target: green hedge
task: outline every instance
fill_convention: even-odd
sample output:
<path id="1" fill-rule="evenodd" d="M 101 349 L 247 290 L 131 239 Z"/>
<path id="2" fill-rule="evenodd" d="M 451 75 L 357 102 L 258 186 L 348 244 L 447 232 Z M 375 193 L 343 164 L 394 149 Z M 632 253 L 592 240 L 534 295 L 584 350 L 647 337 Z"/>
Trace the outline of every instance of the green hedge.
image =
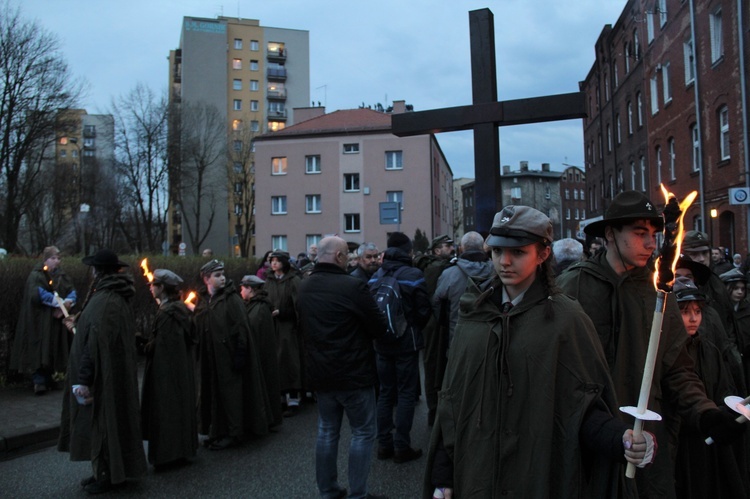
<path id="1" fill-rule="evenodd" d="M 9 357 L 22 300 L 26 280 L 33 267 L 40 260 L 20 257 L 11 257 L 0 261 L 0 347 L 0 379 L 4 379 L 8 373 Z M 133 305 L 139 331 L 148 331 L 156 311 L 156 306 L 140 266 L 143 256 L 120 256 L 121 260 L 130 264 L 130 271 L 135 277 L 136 294 Z M 180 275 L 185 282 L 184 286 L 185 290 L 198 290 L 202 283 L 199 274 L 199 269 L 207 260 L 201 257 L 160 256 L 148 256 L 149 267 L 152 272 L 157 268 L 166 268 Z M 80 258 L 64 257 L 60 265 L 73 281 L 78 295 L 79 307 L 83 302 L 89 289 L 91 267 L 82 264 Z M 247 274 L 255 274 L 259 263 L 254 259 L 231 258 L 224 261 L 227 277 L 237 285 L 242 277 Z"/>

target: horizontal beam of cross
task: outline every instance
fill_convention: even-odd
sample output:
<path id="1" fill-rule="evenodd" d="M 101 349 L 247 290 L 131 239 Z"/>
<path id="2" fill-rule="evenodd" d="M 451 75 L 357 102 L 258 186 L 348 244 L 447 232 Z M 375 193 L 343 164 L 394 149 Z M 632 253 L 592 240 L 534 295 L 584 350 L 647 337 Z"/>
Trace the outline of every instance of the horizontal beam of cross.
<path id="1" fill-rule="evenodd" d="M 478 124 L 493 124 L 497 126 L 504 126 L 581 118 L 586 117 L 585 106 L 585 95 L 582 91 L 564 94 L 469 105 L 425 111 L 400 113 L 392 115 L 392 133 L 400 137 L 471 129 Z"/>

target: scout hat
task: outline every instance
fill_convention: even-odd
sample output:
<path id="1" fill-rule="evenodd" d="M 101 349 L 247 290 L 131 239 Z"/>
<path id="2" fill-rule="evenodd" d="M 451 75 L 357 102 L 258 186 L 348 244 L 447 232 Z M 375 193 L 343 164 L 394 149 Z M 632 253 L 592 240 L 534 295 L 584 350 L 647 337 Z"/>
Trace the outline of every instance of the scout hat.
<path id="1" fill-rule="evenodd" d="M 695 230 L 691 230 L 686 232 L 681 245 L 682 251 L 693 252 L 699 252 L 708 251 L 710 248 L 707 234 L 703 232 Z"/>
<path id="2" fill-rule="evenodd" d="M 156 269 L 153 273 L 154 278 L 153 281 L 154 284 L 161 284 L 176 287 L 183 283 L 183 279 L 173 272 L 169 270 L 165 269 Z"/>
<path id="3" fill-rule="evenodd" d="M 729 283 L 741 281 L 742 282 L 747 282 L 747 278 L 743 272 L 736 268 L 723 273 L 719 276 L 724 283 Z"/>
<path id="4" fill-rule="evenodd" d="M 684 268 L 689 270 L 693 275 L 695 283 L 699 286 L 703 286 L 710 278 L 711 270 L 705 265 L 690 259 L 681 255 L 677 262 L 676 269 Z"/>
<path id="5" fill-rule="evenodd" d="M 706 297 L 704 293 L 700 291 L 690 279 L 686 277 L 677 277 L 673 285 L 673 289 L 677 302 L 692 301 L 705 301 Z"/>
<path id="6" fill-rule="evenodd" d="M 211 274 L 216 271 L 223 270 L 224 268 L 224 263 L 218 260 L 214 259 L 208 262 L 201 267 L 200 272 L 202 276 Z"/>
<path id="7" fill-rule="evenodd" d="M 454 244 L 454 240 L 452 239 L 447 235 L 439 235 L 431 241 L 431 243 L 428 249 L 432 250 L 441 245 L 442 244 Z"/>
<path id="8" fill-rule="evenodd" d="M 649 221 L 660 231 L 663 227 L 663 218 L 658 212 L 656 208 L 644 194 L 636 191 L 626 191 L 619 194 L 613 199 L 611 204 L 607 209 L 603 219 L 589 224 L 585 226 L 584 231 L 588 236 L 597 237 L 604 237 L 606 226 L 611 225 L 613 221 L 624 222 L 644 219 Z"/>
<path id="9" fill-rule="evenodd" d="M 87 256 L 82 259 L 83 264 L 96 267 L 115 267 L 113 268 L 129 267 L 129 264 L 126 263 L 119 260 L 117 255 L 111 250 L 107 249 L 101 249 L 96 254 Z"/>
<path id="10" fill-rule="evenodd" d="M 246 287 L 257 288 L 263 285 L 266 282 L 254 275 L 245 275 L 240 282 L 241 286 Z"/>
<path id="11" fill-rule="evenodd" d="M 526 206 L 509 205 L 495 215 L 489 235 L 486 240 L 487 245 L 493 247 L 519 247 L 539 242 L 545 245 L 551 245 L 553 238 L 553 231 L 552 224 L 549 218 L 541 212 L 533 208 Z"/>

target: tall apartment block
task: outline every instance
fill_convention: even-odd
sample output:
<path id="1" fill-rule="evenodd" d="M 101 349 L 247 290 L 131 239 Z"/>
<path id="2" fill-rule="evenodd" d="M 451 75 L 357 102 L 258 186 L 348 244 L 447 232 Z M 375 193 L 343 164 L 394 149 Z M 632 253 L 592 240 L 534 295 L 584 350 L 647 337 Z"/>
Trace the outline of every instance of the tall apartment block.
<path id="1" fill-rule="evenodd" d="M 748 83 L 750 79 L 750 8 L 747 1 L 727 0 L 628 0 L 616 24 L 605 26 L 595 46 L 596 59 L 580 88 L 587 94 L 588 116 L 583 122 L 588 216 L 601 217 L 617 192 L 632 189 L 646 192 L 655 204 L 663 205 L 664 201 L 659 185 L 663 185 L 681 199 L 694 190 L 700 194 L 685 216 L 686 226 L 712 234 L 713 246 L 723 246 L 744 255 L 748 249 L 748 204 L 740 204 L 729 195 L 735 188 L 750 189 L 750 163 L 748 157 Z"/>
<path id="2" fill-rule="evenodd" d="M 254 137 L 267 132 L 281 130 L 295 122 L 293 108 L 310 106 L 309 61 L 309 31 L 260 26 L 259 20 L 222 17 L 215 19 L 184 17 L 179 48 L 170 52 L 169 97 L 172 113 L 170 125 L 170 206 L 169 231 L 172 251 L 177 253 L 182 245 L 186 254 L 198 254 L 202 248 L 209 247 L 219 256 L 239 255 L 243 242 L 253 235 L 252 217 L 247 215 L 253 208 Z M 224 142 L 210 139 L 212 130 L 205 129 L 216 115 L 224 127 Z M 203 154 L 196 153 L 193 141 L 203 148 Z"/>

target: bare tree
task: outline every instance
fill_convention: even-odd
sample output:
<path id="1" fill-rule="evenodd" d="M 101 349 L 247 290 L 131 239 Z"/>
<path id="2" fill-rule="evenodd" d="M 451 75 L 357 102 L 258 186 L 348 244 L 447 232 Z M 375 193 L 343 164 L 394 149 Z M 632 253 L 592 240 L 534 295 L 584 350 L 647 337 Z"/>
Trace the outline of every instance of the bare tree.
<path id="1" fill-rule="evenodd" d="M 116 138 L 116 169 L 120 176 L 124 203 L 119 222 L 119 226 L 132 249 L 136 251 L 159 252 L 166 236 L 167 196 L 168 169 L 167 164 L 167 136 L 168 108 L 166 96 L 157 97 L 151 89 L 139 82 L 132 91 L 112 102 L 112 114 L 115 118 Z"/>
<path id="2" fill-rule="evenodd" d="M 44 179 L 43 189 L 41 176 L 46 152 L 55 139 L 55 132 L 65 131 L 66 124 L 59 121 L 58 110 L 72 108 L 83 91 L 84 85 L 71 79 L 67 65 L 59 51 L 60 44 L 56 37 L 35 22 L 22 19 L 20 9 L 11 7 L 10 3 L 6 1 L 0 4 L 0 196 L 2 200 L 0 215 L 0 236 L 2 244 L 12 251 L 22 251 L 19 239 L 19 227 L 23 217 L 45 189 L 55 188 L 50 178 Z"/>
<path id="3" fill-rule="evenodd" d="M 254 176 L 255 172 L 254 157 L 252 145 L 256 133 L 247 127 L 241 128 L 232 132 L 232 145 L 229 149 L 228 176 L 233 187 L 232 191 L 234 204 L 233 212 L 237 222 L 236 232 L 241 256 L 246 258 L 252 255 L 252 243 L 255 226 L 254 208 L 255 202 Z"/>
<path id="4" fill-rule="evenodd" d="M 198 251 L 210 233 L 217 213 L 225 214 L 224 202 L 220 194 L 222 189 L 226 189 L 226 180 L 225 165 L 227 160 L 226 151 L 227 132 L 224 118 L 215 106 L 204 103 L 186 103 L 179 111 L 179 117 L 173 121 L 178 127 L 179 149 L 171 167 L 172 182 L 178 185 L 173 191 L 175 205 L 180 207 L 182 214 L 182 220 L 192 252 Z"/>

